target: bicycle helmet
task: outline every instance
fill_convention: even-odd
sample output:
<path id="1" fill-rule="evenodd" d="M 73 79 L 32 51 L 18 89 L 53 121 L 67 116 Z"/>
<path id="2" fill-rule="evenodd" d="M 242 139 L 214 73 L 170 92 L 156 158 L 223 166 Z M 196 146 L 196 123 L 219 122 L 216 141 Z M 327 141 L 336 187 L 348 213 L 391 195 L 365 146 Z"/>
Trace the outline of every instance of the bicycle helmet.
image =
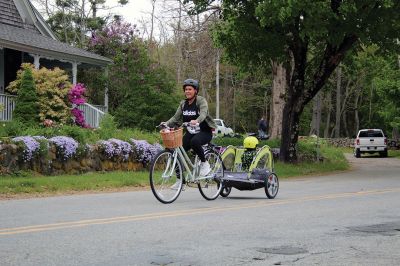
<path id="1" fill-rule="evenodd" d="M 199 82 L 197 80 L 191 79 L 186 79 L 183 83 L 183 89 L 184 91 L 186 86 L 192 86 L 198 93 L 199 89 Z"/>
<path id="2" fill-rule="evenodd" d="M 248 137 L 246 137 L 243 142 L 243 147 L 247 149 L 255 149 L 256 147 L 259 143 L 258 139 L 256 137 L 250 136 Z"/>

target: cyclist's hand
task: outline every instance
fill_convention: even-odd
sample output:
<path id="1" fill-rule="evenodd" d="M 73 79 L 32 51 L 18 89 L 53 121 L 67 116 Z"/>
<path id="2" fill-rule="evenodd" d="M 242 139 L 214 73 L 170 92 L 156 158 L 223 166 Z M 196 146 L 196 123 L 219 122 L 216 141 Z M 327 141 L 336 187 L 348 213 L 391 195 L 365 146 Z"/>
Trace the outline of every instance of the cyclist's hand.
<path id="1" fill-rule="evenodd" d="M 199 124 L 197 120 L 191 120 L 190 123 L 191 126 L 195 126 Z"/>
<path id="2" fill-rule="evenodd" d="M 162 122 L 156 127 L 159 128 L 163 129 L 168 127 L 166 122 Z"/>

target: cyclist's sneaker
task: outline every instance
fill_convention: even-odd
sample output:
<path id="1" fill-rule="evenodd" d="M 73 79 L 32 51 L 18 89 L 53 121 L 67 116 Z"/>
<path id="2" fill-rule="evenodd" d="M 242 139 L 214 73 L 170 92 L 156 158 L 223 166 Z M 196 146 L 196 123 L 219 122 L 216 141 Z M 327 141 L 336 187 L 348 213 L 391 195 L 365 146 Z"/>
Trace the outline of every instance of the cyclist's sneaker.
<path id="1" fill-rule="evenodd" d="M 176 184 L 174 184 L 169 188 L 173 190 L 178 190 L 179 187 L 181 182 L 180 180 L 179 180 L 174 183 Z M 185 184 L 182 184 L 182 186 L 181 190 L 184 190 L 185 188 Z"/>
<path id="2" fill-rule="evenodd" d="M 210 165 L 208 162 L 208 161 L 204 162 L 201 162 L 200 167 L 200 176 L 205 176 L 210 173 L 211 170 Z"/>

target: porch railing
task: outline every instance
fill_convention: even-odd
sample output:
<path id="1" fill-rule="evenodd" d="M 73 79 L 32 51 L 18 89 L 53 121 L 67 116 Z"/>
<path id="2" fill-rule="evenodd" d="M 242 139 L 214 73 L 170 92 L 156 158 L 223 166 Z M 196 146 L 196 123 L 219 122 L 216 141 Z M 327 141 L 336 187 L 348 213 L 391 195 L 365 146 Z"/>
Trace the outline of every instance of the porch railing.
<path id="1" fill-rule="evenodd" d="M 79 105 L 79 109 L 83 111 L 84 113 L 85 120 L 87 124 L 94 128 L 98 128 L 100 123 L 101 118 L 105 115 L 106 110 L 106 106 L 97 105 L 93 105 L 86 103 L 83 105 Z M 16 101 L 16 96 L 5 94 L 0 94 L 0 121 L 12 121 L 12 114 L 15 107 Z"/>
<path id="2" fill-rule="evenodd" d="M 100 124 L 101 119 L 105 114 L 105 112 L 99 109 L 97 105 L 97 107 L 93 105 L 86 103 L 84 104 L 79 106 L 78 108 L 84 112 L 84 114 L 85 122 L 89 125 L 94 128 L 98 128 Z M 100 107 L 104 107 L 104 111 L 105 109 L 105 107 L 103 106 Z"/>
<path id="3" fill-rule="evenodd" d="M 15 104 L 16 96 L 4 94 L 0 94 L 0 121 L 11 121 L 12 119 L 12 113 L 15 107 Z"/>

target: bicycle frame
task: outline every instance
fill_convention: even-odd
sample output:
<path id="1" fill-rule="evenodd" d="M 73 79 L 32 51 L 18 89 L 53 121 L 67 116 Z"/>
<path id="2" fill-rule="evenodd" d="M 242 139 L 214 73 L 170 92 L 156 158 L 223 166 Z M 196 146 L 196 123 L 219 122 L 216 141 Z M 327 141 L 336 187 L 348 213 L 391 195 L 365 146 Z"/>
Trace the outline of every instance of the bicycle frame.
<path id="1" fill-rule="evenodd" d="M 171 160 L 168 161 L 166 169 L 166 172 L 164 172 L 163 176 L 170 176 L 174 173 L 173 172 L 175 169 L 178 158 L 178 156 L 180 160 L 183 165 L 184 169 L 188 172 L 185 178 L 185 181 L 189 183 L 196 183 L 200 180 L 209 178 L 211 176 L 201 177 L 199 175 L 199 159 L 197 155 L 195 157 L 195 162 L 193 163 L 182 146 L 174 149 L 173 154 Z M 171 162 L 172 160 L 172 166 L 171 164 L 170 166 Z"/>

